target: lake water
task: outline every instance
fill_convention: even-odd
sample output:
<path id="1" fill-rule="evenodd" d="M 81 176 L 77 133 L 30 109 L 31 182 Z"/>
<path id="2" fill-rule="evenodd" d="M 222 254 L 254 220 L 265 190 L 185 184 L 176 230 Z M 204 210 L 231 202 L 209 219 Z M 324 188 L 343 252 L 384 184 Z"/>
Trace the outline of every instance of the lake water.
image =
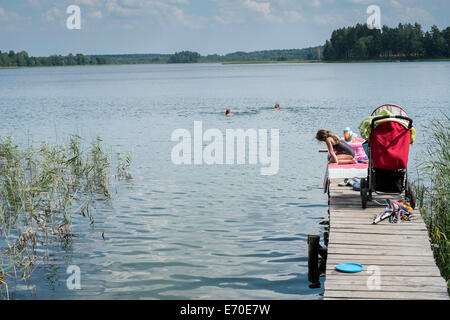
<path id="1" fill-rule="evenodd" d="M 76 218 L 74 229 L 77 235 L 70 244 L 53 248 L 49 263 L 41 264 L 34 272 L 31 285 L 36 288 L 36 299 L 47 299 L 320 299 L 323 289 L 309 289 L 307 277 L 307 235 L 324 233 L 320 221 L 327 217 L 327 199 L 321 190 L 326 160 L 317 150 L 324 147 L 313 140 L 317 129 L 326 128 L 340 133 L 348 126 L 358 133 L 357 126 L 376 107 L 387 102 L 403 106 L 414 120 L 419 137 L 411 152 L 410 172 L 414 167 L 426 143 L 426 125 L 441 112 L 448 113 L 450 100 L 450 62 L 423 63 L 223 65 L 215 64 L 102 66 L 0 70 L 0 136 L 11 135 L 25 144 L 34 141 L 64 142 L 70 134 L 77 133 L 89 141 L 100 135 L 112 152 L 133 151 L 132 181 L 116 184 L 111 201 L 96 204 L 94 225 L 90 227 L 88 218 Z M 194 120 L 202 120 L 204 129 L 280 129 L 280 168 L 277 175 L 260 176 L 260 165 L 174 165 L 171 160 L 171 150 L 177 144 L 170 139 L 174 129 L 183 128 L 193 132 Z M 81 272 L 81 290 L 68 290 L 66 285 L 68 265 L 79 265 Z M 32 298 L 29 290 L 21 283 L 10 288 L 16 299 Z M 226 119 L 224 112 L 229 107 L 235 115 Z M 273 112 L 274 103 L 280 103 L 281 112 Z"/>

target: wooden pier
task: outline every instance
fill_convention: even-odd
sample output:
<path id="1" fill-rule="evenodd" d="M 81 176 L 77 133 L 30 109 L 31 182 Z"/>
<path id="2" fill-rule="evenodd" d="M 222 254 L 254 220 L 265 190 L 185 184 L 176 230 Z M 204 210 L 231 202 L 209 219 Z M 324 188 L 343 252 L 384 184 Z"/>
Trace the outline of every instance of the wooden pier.
<path id="1" fill-rule="evenodd" d="M 353 191 L 350 186 L 342 187 L 338 186 L 340 179 L 330 180 L 329 190 L 329 237 L 326 270 L 324 300 L 358 299 L 449 299 L 446 283 L 435 264 L 426 226 L 418 210 L 414 212 L 415 220 L 392 223 L 385 220 L 376 225 L 372 225 L 373 217 L 383 211 L 385 207 L 374 202 L 368 202 L 368 209 L 361 209 L 360 191 Z M 358 273 L 343 273 L 336 270 L 336 265 L 344 262 L 363 264 L 364 270 Z M 374 198 L 383 204 L 385 199 L 374 194 Z"/>

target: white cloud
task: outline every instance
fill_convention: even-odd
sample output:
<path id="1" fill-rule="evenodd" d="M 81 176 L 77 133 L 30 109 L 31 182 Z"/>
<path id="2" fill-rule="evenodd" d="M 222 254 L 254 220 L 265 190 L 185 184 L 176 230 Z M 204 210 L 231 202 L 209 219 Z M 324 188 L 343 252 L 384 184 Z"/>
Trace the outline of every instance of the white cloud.
<path id="1" fill-rule="evenodd" d="M 53 7 L 53 8 L 45 12 L 42 16 L 45 22 L 52 22 L 63 16 L 63 12 L 57 7 Z"/>
<path id="2" fill-rule="evenodd" d="M 196 28 L 205 23 L 206 18 L 199 16 L 195 16 L 187 15 L 183 9 L 179 6 L 189 4 L 189 0 L 77 0 L 80 1 L 86 1 L 93 5 L 97 10 L 97 12 L 92 14 L 92 18 L 100 18 L 100 12 L 102 17 L 107 17 L 111 18 L 118 17 L 129 18 L 133 17 L 146 18 L 150 19 L 151 23 L 163 25 L 180 25 L 191 28 Z M 128 26 L 138 26 L 138 23 L 132 23 Z"/>
<path id="3" fill-rule="evenodd" d="M 263 15 L 266 20 L 274 22 L 281 22 L 281 18 L 278 17 L 272 14 L 270 2 L 259 2 L 251 0 L 245 0 L 244 3 L 245 6 L 250 9 L 260 13 Z"/>
<path id="4" fill-rule="evenodd" d="M 287 10 L 282 13 L 287 17 L 287 18 L 289 22 L 295 22 L 304 21 L 306 20 L 304 16 L 300 13 L 297 11 L 290 11 Z"/>
<path id="5" fill-rule="evenodd" d="M 93 19 L 102 19 L 103 17 L 103 15 L 101 11 L 99 10 L 95 10 L 97 11 L 92 11 L 87 14 L 87 16 Z"/>
<path id="6" fill-rule="evenodd" d="M 213 21 L 218 23 L 221 24 L 226 24 L 226 21 L 221 17 L 216 15 L 212 17 L 212 19 Z"/>
<path id="7" fill-rule="evenodd" d="M 404 16 L 400 16 L 402 17 L 404 21 L 411 22 L 421 22 L 429 24 L 433 24 L 436 23 L 436 22 L 432 14 L 427 11 L 427 10 L 419 8 L 407 8 L 404 12 Z"/>
<path id="8" fill-rule="evenodd" d="M 19 17 L 20 16 L 15 13 L 10 11 L 6 11 L 6 10 L 0 7 L 0 21 L 8 21 L 18 19 Z"/>
<path id="9" fill-rule="evenodd" d="M 76 4 L 84 6 L 88 6 L 92 7 L 96 5 L 96 1 L 94 0 L 75 0 Z"/>

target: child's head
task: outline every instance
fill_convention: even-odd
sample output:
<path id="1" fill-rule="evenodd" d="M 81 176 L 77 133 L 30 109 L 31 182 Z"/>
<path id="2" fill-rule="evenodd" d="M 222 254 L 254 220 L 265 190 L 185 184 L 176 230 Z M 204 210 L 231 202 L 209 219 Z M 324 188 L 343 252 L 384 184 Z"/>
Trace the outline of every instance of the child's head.
<path id="1" fill-rule="evenodd" d="M 324 142 L 330 137 L 337 143 L 341 142 L 339 136 L 335 134 L 329 130 L 322 129 L 318 131 L 316 135 L 316 139 L 319 141 Z"/>
<path id="2" fill-rule="evenodd" d="M 332 135 L 332 132 L 328 130 L 322 129 L 320 131 L 319 129 L 317 133 L 316 134 L 316 139 L 319 141 L 326 141 L 326 139 Z"/>

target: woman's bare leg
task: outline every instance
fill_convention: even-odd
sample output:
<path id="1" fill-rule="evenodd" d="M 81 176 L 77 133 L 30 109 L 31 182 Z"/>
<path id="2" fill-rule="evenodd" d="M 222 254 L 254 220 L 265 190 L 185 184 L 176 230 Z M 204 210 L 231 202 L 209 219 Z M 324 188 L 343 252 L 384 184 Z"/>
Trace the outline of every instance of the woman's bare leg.
<path id="1" fill-rule="evenodd" d="M 341 155 L 337 155 L 340 164 L 341 163 L 352 163 L 356 164 L 357 163 L 356 159 L 354 159 L 351 155 L 345 154 L 339 154 Z"/>

